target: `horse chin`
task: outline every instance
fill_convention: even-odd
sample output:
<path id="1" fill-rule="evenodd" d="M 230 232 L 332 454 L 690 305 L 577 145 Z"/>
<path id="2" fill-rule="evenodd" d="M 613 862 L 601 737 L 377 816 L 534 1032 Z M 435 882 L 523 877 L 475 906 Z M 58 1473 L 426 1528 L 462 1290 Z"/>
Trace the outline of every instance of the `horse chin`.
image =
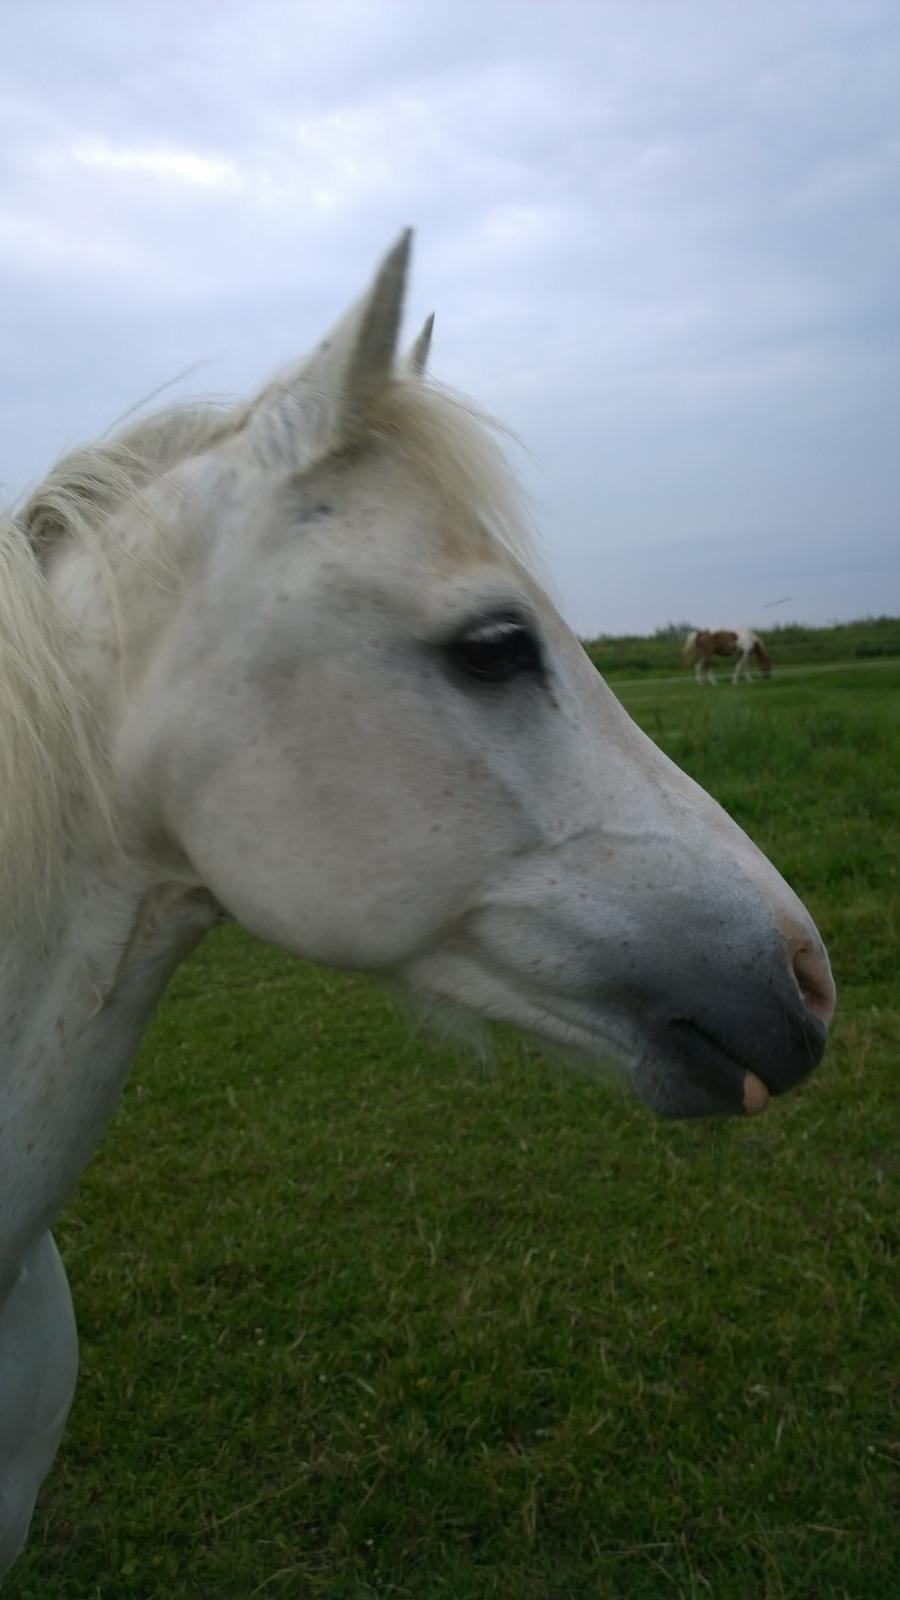
<path id="1" fill-rule="evenodd" d="M 654 1112 L 667 1119 L 680 1120 L 715 1117 L 755 1116 L 765 1110 L 770 1096 L 769 1089 L 757 1074 L 735 1062 L 721 1061 L 715 1074 L 680 1063 L 650 1061 L 643 1059 L 636 1067 L 633 1082 L 638 1095 Z"/>

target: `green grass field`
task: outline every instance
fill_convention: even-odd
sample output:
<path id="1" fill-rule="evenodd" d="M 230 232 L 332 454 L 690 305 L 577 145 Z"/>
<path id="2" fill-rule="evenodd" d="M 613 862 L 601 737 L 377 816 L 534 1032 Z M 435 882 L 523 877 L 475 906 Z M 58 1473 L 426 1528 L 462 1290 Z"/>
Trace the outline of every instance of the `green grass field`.
<path id="1" fill-rule="evenodd" d="M 503 1037 L 488 1065 L 418 1036 L 375 986 L 299 965 L 230 928 L 212 937 L 178 976 L 153 1027 L 111 1133 L 57 1231 L 78 1306 L 84 1364 L 70 1428 L 4 1600 L 306 1600 L 895 1600 L 900 1593 L 897 1386 L 900 1318 L 890 1260 L 897 1233 L 900 891 L 900 660 L 736 690 L 646 682 L 622 696 L 642 725 L 730 809 L 807 899 L 830 946 L 841 996 L 833 1046 L 821 1070 L 795 1095 L 747 1125 L 662 1124 L 628 1098 L 547 1064 L 531 1045 Z"/>

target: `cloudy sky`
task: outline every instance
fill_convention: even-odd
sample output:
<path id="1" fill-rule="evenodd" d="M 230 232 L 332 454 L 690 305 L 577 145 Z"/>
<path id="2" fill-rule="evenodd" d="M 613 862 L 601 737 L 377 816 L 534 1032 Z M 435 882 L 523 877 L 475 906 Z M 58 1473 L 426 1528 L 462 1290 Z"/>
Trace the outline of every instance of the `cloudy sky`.
<path id="1" fill-rule="evenodd" d="M 562 605 L 582 634 L 647 629 L 684 618 L 707 625 L 900 613 L 900 9 L 895 0 L 253 0 L 115 0 L 4 0 L 0 87 L 0 482 L 9 500 L 37 478 L 64 447 L 102 431 L 133 402 L 197 362 L 177 393 L 242 394 L 314 341 L 357 290 L 403 223 L 418 229 L 409 329 L 434 306 L 437 316 L 433 369 L 507 421 L 530 447 L 523 464 Z"/>

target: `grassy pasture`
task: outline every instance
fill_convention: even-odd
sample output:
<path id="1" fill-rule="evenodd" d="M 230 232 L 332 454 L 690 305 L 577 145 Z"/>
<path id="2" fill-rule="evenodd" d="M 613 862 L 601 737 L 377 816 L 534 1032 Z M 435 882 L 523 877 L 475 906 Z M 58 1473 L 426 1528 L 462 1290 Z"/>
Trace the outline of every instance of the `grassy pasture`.
<path id="1" fill-rule="evenodd" d="M 900 943 L 900 662 L 734 690 L 647 683 L 622 694 L 640 723 L 733 812 L 808 900 L 831 947 L 841 998 L 834 1045 L 819 1075 L 761 1120 L 722 1127 L 663 1124 L 623 1096 L 550 1066 L 530 1045 L 503 1037 L 489 1066 L 418 1036 L 373 985 L 300 965 L 225 928 L 181 970 L 151 1031 L 112 1131 L 57 1231 L 79 1310 L 84 1365 L 62 1454 L 41 1498 L 29 1549 L 4 1588 L 4 1600 L 306 1600 L 894 1600 L 900 1592 L 896 1386 L 900 1338 L 890 1261 L 897 1223 L 898 947 Z"/>

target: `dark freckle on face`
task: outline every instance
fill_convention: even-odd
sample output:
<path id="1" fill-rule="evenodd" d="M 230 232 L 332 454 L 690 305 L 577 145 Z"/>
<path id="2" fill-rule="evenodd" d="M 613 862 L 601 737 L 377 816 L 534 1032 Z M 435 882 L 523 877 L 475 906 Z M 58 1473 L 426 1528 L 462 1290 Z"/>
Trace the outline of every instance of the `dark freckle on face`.
<path id="1" fill-rule="evenodd" d="M 313 505 L 307 503 L 301 507 L 299 517 L 300 523 L 307 523 L 316 519 L 317 517 L 330 515 L 333 509 L 331 505 L 323 502 Z"/>

